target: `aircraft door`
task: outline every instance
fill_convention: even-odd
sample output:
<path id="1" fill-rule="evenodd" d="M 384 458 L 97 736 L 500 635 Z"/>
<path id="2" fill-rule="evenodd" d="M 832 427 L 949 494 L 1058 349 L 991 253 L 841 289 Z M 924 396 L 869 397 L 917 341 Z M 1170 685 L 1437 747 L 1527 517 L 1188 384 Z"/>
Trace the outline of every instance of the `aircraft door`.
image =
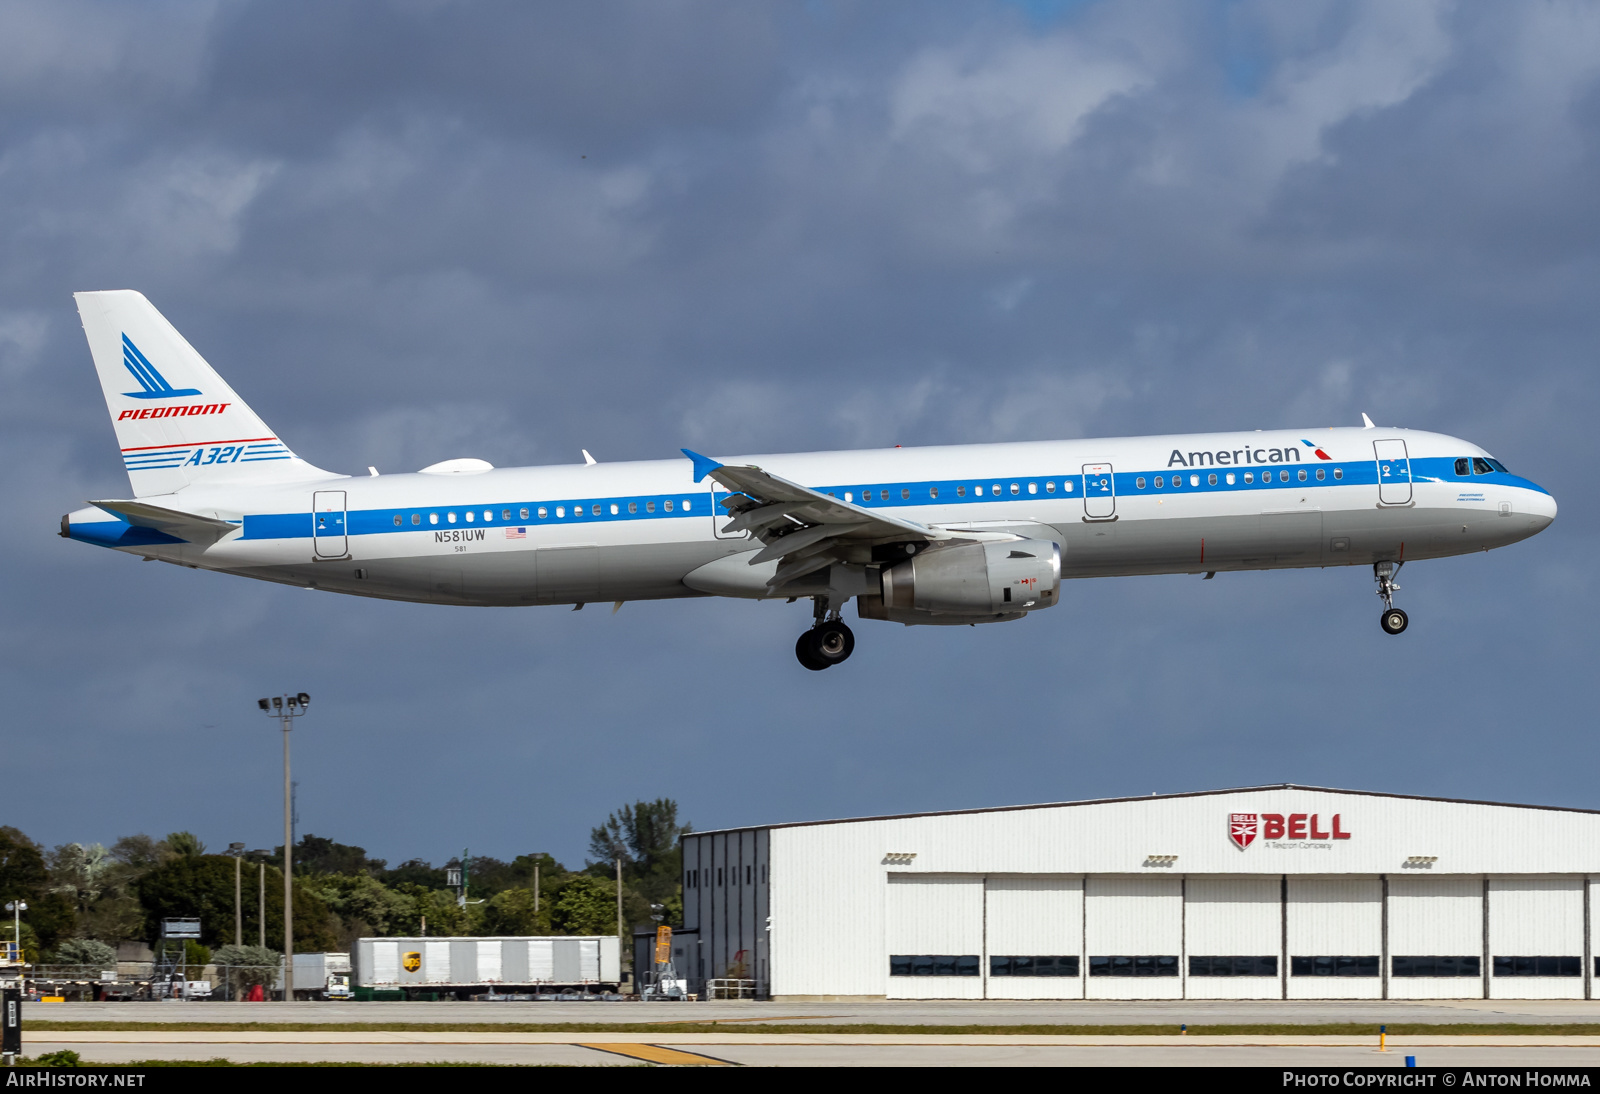
<path id="1" fill-rule="evenodd" d="M 1404 505 L 1412 502 L 1412 477 L 1406 444 L 1403 439 L 1374 440 L 1379 488 L 1379 502 L 1383 505 Z"/>
<path id="2" fill-rule="evenodd" d="M 313 533 L 316 558 L 342 558 L 349 555 L 346 522 L 346 491 L 316 491 L 313 500 Z"/>
<path id="3" fill-rule="evenodd" d="M 1089 520 L 1103 520 L 1115 518 L 1115 492 L 1113 467 L 1107 463 L 1083 465 L 1083 493 L 1085 518 Z"/>
<path id="4" fill-rule="evenodd" d="M 715 538 L 736 540 L 749 538 L 749 533 L 744 530 L 726 534 L 723 530 L 732 518 L 730 512 L 721 504 L 733 495 L 712 480 L 710 484 L 710 505 L 712 525 Z"/>

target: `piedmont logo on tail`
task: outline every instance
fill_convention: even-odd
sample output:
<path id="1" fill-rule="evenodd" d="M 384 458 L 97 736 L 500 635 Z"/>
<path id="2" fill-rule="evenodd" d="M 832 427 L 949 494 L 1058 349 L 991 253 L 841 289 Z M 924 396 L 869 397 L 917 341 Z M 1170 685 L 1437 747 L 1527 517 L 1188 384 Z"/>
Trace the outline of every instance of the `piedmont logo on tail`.
<path id="1" fill-rule="evenodd" d="M 202 392 L 196 388 L 174 389 L 124 332 L 122 338 L 123 364 L 142 386 L 143 391 L 120 393 L 127 397 L 142 399 L 164 399 L 198 395 Z"/>
<path id="2" fill-rule="evenodd" d="M 129 482 L 61 520 L 62 536 L 151 559 L 333 593 L 460 606 L 536 606 L 710 597 L 809 602 L 811 620 L 794 645 L 799 663 L 816 671 L 844 662 L 856 645 L 843 614 L 853 600 L 860 620 L 948 627 L 1017 621 L 1058 604 L 1070 579 L 1321 568 L 1331 580 L 1351 567 L 1370 567 L 1390 635 L 1406 630 L 1407 615 L 1392 604 L 1400 565 L 1499 548 L 1537 535 L 1558 513 L 1551 494 L 1469 441 L 1439 433 L 1374 425 L 1312 430 L 1254 429 L 1223 433 L 756 455 L 717 459 L 684 449 L 681 457 L 631 462 L 500 468 L 462 454 L 411 473 L 346 475 L 319 469 L 298 456 L 138 291 L 77 293 L 80 314 Z M 1230 836 L 1241 849 L 1284 826 L 1293 840 L 1297 819 L 1253 814 L 1230 818 Z M 1173 475 L 1174 466 L 1211 470 Z"/>

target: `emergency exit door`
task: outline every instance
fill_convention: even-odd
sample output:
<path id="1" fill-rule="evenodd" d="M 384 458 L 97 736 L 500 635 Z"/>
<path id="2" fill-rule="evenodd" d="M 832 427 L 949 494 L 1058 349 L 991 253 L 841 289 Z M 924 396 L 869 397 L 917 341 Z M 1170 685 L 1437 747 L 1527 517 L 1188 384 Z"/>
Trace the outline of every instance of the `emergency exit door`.
<path id="1" fill-rule="evenodd" d="M 346 524 L 346 491 L 319 491 L 314 493 L 313 508 L 313 534 L 316 558 L 343 558 L 349 554 Z"/>
<path id="2" fill-rule="evenodd" d="M 1373 441 L 1376 456 L 1379 488 L 1379 503 L 1385 505 L 1404 505 L 1412 502 L 1412 478 L 1406 443 L 1401 439 L 1388 439 Z"/>
<path id="3" fill-rule="evenodd" d="M 1101 463 L 1083 465 L 1083 493 L 1085 518 L 1091 520 L 1103 520 L 1115 518 L 1115 497 L 1113 465 Z"/>

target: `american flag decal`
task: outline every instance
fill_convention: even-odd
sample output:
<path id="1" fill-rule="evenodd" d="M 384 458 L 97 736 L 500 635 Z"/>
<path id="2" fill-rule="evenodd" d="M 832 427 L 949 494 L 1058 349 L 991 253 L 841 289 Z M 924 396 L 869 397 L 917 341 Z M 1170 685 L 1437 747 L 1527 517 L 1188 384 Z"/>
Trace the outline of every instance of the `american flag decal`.
<path id="1" fill-rule="evenodd" d="M 526 538 L 526 527 L 508 527 L 504 529 L 505 538 L 514 540 Z"/>

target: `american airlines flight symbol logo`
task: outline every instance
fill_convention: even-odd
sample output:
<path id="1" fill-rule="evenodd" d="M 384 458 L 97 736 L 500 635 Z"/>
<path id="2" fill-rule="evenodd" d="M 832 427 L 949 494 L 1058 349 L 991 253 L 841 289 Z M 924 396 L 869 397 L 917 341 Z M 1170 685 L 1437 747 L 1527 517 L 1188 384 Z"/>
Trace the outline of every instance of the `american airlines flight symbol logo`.
<path id="1" fill-rule="evenodd" d="M 174 389 L 169 383 L 124 333 L 122 339 L 124 365 L 131 372 L 144 390 L 123 395 L 138 399 L 168 399 L 202 394 L 199 389 Z"/>
<path id="2" fill-rule="evenodd" d="M 1257 837 L 1259 829 L 1259 819 L 1257 814 L 1234 813 L 1229 816 L 1229 837 L 1241 851 L 1247 848 Z"/>
<path id="3" fill-rule="evenodd" d="M 1321 460 L 1330 460 L 1333 458 L 1319 447 L 1309 440 L 1302 439 L 1302 443 L 1314 450 L 1316 456 Z"/>

